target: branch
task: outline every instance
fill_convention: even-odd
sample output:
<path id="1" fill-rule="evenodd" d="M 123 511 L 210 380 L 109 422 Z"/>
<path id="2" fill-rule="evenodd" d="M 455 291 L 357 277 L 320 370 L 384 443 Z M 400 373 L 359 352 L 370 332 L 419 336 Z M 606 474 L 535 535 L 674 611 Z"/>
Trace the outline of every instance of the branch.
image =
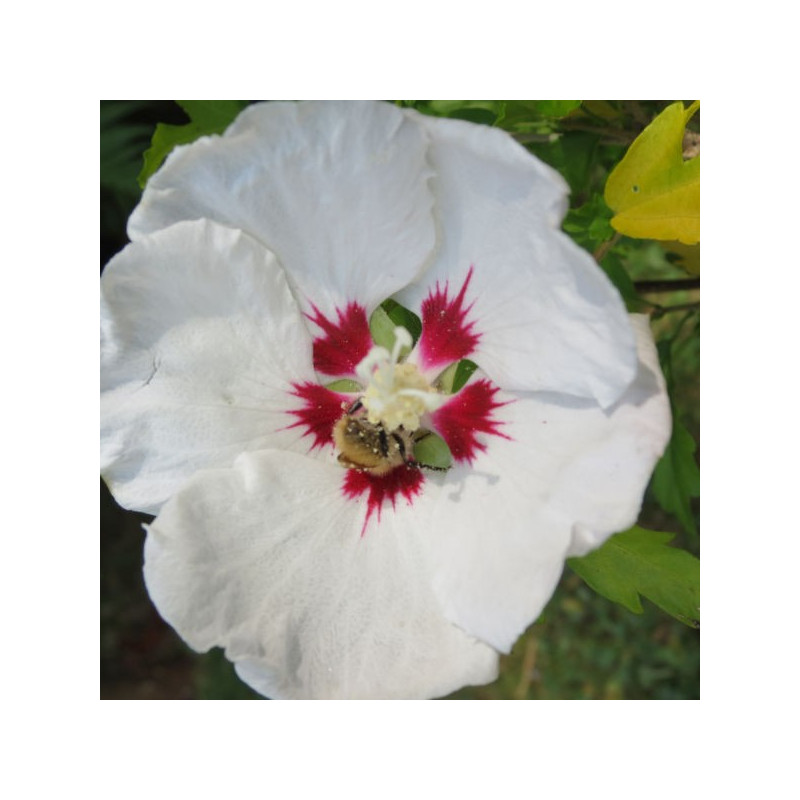
<path id="1" fill-rule="evenodd" d="M 527 698 L 529 688 L 534 676 L 535 667 L 538 649 L 538 641 L 535 632 L 531 630 L 527 640 L 520 672 L 520 678 L 515 691 L 514 699 L 523 700 Z"/>
<path id="2" fill-rule="evenodd" d="M 663 316 L 668 313 L 678 311 L 692 311 L 699 310 L 700 306 L 700 301 L 692 303 L 679 304 L 668 306 L 658 306 L 653 312 L 651 318 L 655 320 Z"/>
<path id="3" fill-rule="evenodd" d="M 625 144 L 630 145 L 637 135 L 635 132 L 623 131 L 610 128 L 602 129 L 596 126 L 563 120 L 561 120 L 561 132 L 586 132 L 593 133 L 605 138 L 604 144 Z"/>
<path id="4" fill-rule="evenodd" d="M 656 293 L 700 289 L 700 278 L 687 278 L 689 279 L 665 280 L 649 280 L 635 281 L 634 286 L 639 293 Z"/>

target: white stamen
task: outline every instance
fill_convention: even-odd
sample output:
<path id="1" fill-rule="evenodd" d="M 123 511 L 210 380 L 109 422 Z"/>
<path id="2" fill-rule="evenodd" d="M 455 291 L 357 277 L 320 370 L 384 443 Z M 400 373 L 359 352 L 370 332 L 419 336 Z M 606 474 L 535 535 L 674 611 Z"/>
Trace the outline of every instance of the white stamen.
<path id="1" fill-rule="evenodd" d="M 356 372 L 367 387 L 361 399 L 370 422 L 383 425 L 387 431 L 392 431 L 401 426 L 410 431 L 416 430 L 420 425 L 420 419 L 425 413 L 439 408 L 446 398 L 436 392 L 425 380 L 414 364 L 399 363 L 400 354 L 404 348 L 411 348 L 413 340 L 408 331 L 400 326 L 394 330 L 395 340 L 391 355 L 385 348 L 374 346 L 356 368 Z"/>

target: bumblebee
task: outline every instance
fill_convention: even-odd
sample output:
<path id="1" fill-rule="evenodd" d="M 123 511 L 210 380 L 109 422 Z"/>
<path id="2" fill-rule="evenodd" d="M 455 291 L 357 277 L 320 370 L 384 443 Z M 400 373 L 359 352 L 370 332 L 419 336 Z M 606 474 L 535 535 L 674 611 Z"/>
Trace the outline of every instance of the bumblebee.
<path id="1" fill-rule="evenodd" d="M 402 427 L 388 433 L 380 423 L 370 423 L 365 416 L 360 416 L 356 413 L 361 407 L 358 400 L 333 427 L 334 443 L 340 452 L 338 459 L 343 466 L 371 473 L 376 476 L 381 476 L 400 466 L 419 467 L 413 456 L 414 436 Z"/>

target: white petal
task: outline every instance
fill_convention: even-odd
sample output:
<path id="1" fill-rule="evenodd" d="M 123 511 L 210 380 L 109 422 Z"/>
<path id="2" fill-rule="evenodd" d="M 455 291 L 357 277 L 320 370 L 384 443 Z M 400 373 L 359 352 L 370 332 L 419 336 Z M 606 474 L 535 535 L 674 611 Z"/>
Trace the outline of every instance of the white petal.
<path id="1" fill-rule="evenodd" d="M 436 174 L 432 184 L 436 201 L 435 210 L 440 229 L 436 258 L 419 282 L 400 294 L 398 300 L 416 311 L 438 283 L 442 289 L 447 281 L 450 298 L 458 293 L 473 268 L 464 306 L 474 303 L 467 315 L 481 339 L 471 356 L 502 389 L 529 391 L 547 390 L 595 398 L 605 407 L 614 403 L 635 376 L 636 362 L 633 337 L 620 296 L 593 259 L 557 228 L 566 209 L 567 184 L 557 173 L 531 155 L 502 131 L 459 121 L 417 117 L 431 134 L 430 159 Z"/>
<path id="2" fill-rule="evenodd" d="M 248 107 L 221 137 L 205 137 L 190 145 L 176 149 L 149 182 L 128 226 L 132 240 L 183 219 L 209 218 L 242 229 L 259 239 L 278 256 L 308 313 L 311 302 L 330 320 L 353 299 L 366 305 L 368 311 L 416 277 L 434 244 L 432 198 L 426 182 L 430 171 L 425 161 L 426 137 L 419 125 L 390 104 L 373 102 L 264 103 Z"/>
<path id="3" fill-rule="evenodd" d="M 500 429 L 509 437 L 485 436 L 486 451 L 477 455 L 472 467 L 456 467 L 441 479 L 432 479 L 418 503 L 420 515 L 430 516 L 430 556 L 436 573 L 434 587 L 448 617 L 465 630 L 505 652 L 542 611 L 556 585 L 566 557 L 582 554 L 599 545 L 610 535 L 635 523 L 649 477 L 670 436 L 670 407 L 645 317 L 635 320 L 640 358 L 637 379 L 616 406 L 605 411 L 592 401 L 545 393 L 506 395 L 511 402 L 497 409 L 494 415 L 505 423 Z"/>
<path id="4" fill-rule="evenodd" d="M 101 279 L 102 437 L 102 471 L 114 495 L 123 506 L 152 513 L 198 468 L 229 465 L 243 450 L 270 447 L 308 447 L 299 428 L 285 430 L 294 420 L 286 412 L 298 403 L 288 393 L 292 381 L 314 380 L 310 339 L 282 271 L 271 253 L 245 234 L 205 221 L 181 223 L 131 244 L 108 264 Z"/>
<path id="5" fill-rule="evenodd" d="M 591 448 L 587 442 L 580 459 L 575 461 L 564 475 L 564 488 L 570 483 L 584 486 L 579 502 L 564 489 L 553 498 L 563 507 L 569 505 L 576 510 L 576 521 L 567 557 L 582 556 L 602 545 L 609 536 L 635 524 L 641 507 L 641 499 L 650 477 L 670 438 L 672 426 L 671 411 L 665 382 L 650 328 L 649 318 L 645 315 L 629 315 L 636 338 L 639 363 L 636 379 L 616 405 L 607 411 L 609 429 L 605 437 L 598 437 Z M 627 486 L 627 496 L 621 490 Z"/>
<path id="6" fill-rule="evenodd" d="M 145 550 L 145 577 L 148 589 L 161 614 L 193 648 L 203 651 L 215 645 L 224 647 L 243 678 L 265 695 L 275 698 L 420 698 L 444 695 L 467 683 L 486 683 L 496 676 L 497 654 L 444 619 L 431 589 L 414 507 L 398 502 L 395 512 L 385 511 L 381 524 L 362 535 L 364 507 L 342 495 L 342 468 L 294 454 L 266 451 L 242 456 L 233 469 L 200 472 L 170 501 L 149 529 Z"/>

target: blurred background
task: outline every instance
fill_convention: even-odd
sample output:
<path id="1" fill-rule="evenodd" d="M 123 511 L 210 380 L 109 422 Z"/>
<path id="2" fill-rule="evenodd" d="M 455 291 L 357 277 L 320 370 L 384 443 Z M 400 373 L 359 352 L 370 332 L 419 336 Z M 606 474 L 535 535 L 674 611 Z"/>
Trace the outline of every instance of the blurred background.
<path id="1" fill-rule="evenodd" d="M 699 631 L 682 624 L 643 599 L 644 613 L 638 616 L 596 594 L 567 566 L 557 591 L 540 619 L 520 638 L 511 654 L 502 659 L 500 678 L 489 686 L 465 688 L 449 699 L 699 699 Z M 101 520 L 101 699 L 263 699 L 240 682 L 219 649 L 203 655 L 192 652 L 159 616 L 147 597 L 142 576 L 143 524 L 151 518 L 121 509 L 100 481 Z M 101 178 L 100 268 L 127 243 L 126 222 L 140 195 L 137 176 L 157 122 L 181 125 L 189 120 L 177 103 L 162 101 L 102 101 L 100 107 Z M 589 123 L 561 122 L 561 139 L 554 139 L 547 130 L 528 132 L 523 143 L 569 178 L 573 191 L 566 228 L 582 246 L 580 225 L 610 169 L 643 126 L 668 103 L 638 101 L 625 104 L 616 101 L 608 106 L 621 112 L 606 123 L 595 113 Z M 677 337 L 671 356 L 675 389 L 672 398 L 678 416 L 698 443 L 699 437 L 699 322 L 674 314 L 657 315 L 654 325 L 657 339 Z M 641 241 L 621 248 L 624 267 L 631 280 L 673 280 L 687 277 L 656 242 Z M 699 536 L 685 530 L 675 517 L 662 511 L 648 491 L 639 524 L 646 529 L 676 532 L 674 544 L 699 556 Z M 700 295 L 690 289 L 671 299 L 690 306 Z M 697 519 L 698 503 L 692 500 L 692 516 Z M 570 150 L 566 143 L 580 140 L 580 146 Z M 590 149 L 593 160 L 582 163 Z"/>

